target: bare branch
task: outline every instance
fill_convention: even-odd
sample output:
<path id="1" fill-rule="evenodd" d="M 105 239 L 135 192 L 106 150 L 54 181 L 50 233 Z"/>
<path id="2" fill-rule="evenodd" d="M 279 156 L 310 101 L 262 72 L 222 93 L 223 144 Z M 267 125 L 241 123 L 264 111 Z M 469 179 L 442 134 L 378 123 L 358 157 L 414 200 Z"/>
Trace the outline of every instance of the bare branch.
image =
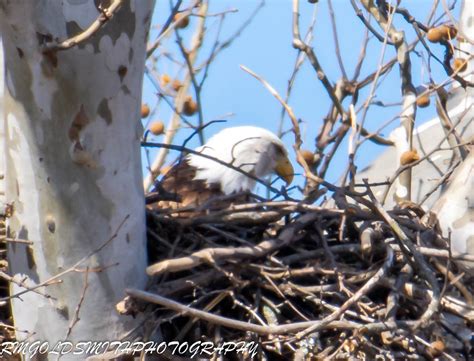
<path id="1" fill-rule="evenodd" d="M 54 42 L 46 43 L 43 48 L 43 52 L 61 51 L 69 49 L 85 41 L 90 38 L 102 28 L 106 23 L 112 19 L 112 18 L 122 5 L 123 0 L 113 0 L 108 8 L 98 8 L 100 15 L 86 30 L 79 34 L 73 37 L 63 41 L 59 42 Z"/>

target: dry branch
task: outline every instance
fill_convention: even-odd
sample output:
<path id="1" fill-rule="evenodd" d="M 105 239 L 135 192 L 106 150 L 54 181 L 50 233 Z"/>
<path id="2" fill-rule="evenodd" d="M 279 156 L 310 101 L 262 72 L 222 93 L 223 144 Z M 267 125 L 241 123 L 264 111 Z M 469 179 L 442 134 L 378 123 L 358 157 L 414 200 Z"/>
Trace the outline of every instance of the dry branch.
<path id="1" fill-rule="evenodd" d="M 96 20 L 85 30 L 81 33 L 63 41 L 59 42 L 50 42 L 44 45 L 43 50 L 44 53 L 55 51 L 60 51 L 69 49 L 85 41 L 93 36 L 98 31 L 109 21 L 110 21 L 115 14 L 120 8 L 124 0 L 113 0 L 111 4 L 107 8 L 103 8 L 99 7 L 98 10 L 100 14 Z"/>

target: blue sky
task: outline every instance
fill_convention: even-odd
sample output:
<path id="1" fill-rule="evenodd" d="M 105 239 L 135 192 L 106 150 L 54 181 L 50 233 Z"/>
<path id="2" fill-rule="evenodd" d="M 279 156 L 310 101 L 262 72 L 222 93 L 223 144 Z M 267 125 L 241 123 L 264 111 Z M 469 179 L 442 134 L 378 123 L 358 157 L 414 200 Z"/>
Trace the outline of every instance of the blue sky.
<path id="1" fill-rule="evenodd" d="M 244 65 L 267 80 L 281 95 L 285 94 L 288 80 L 292 72 L 297 52 L 292 46 L 292 0 L 268 0 L 251 24 L 233 44 L 219 55 L 212 65 L 202 95 L 202 109 L 205 121 L 216 119 L 226 119 L 227 123 L 213 125 L 205 131 L 207 138 L 223 127 L 252 124 L 264 127 L 277 132 L 280 120 L 281 107 L 274 97 L 255 79 L 241 69 L 238 65 Z M 330 106 L 329 98 L 308 61 L 306 61 L 298 75 L 289 103 L 298 118 L 302 119 L 303 148 L 314 150 L 314 139 Z M 300 29 L 304 36 L 315 10 L 317 19 L 313 35 L 312 45 L 327 76 L 333 84 L 340 78 L 341 74 L 336 58 L 327 1 L 320 1 L 317 6 L 300 0 Z M 361 48 L 365 28 L 354 12 L 349 2 L 345 0 L 333 0 L 342 58 L 349 77 L 351 79 Z M 234 13 L 227 13 L 220 39 L 227 39 L 252 13 L 259 1 L 249 1 L 211 0 L 209 13 L 216 13 L 231 9 L 239 9 Z M 383 81 L 375 93 L 376 99 L 388 103 L 396 103 L 401 101 L 399 72 L 397 66 Z M 398 113 L 402 107 L 397 105 L 390 107 L 371 106 L 365 126 L 372 131 Z M 382 44 L 371 36 L 361 78 L 375 70 L 380 60 Z M 417 86 L 429 80 L 428 72 L 422 61 L 422 54 L 426 59 L 426 52 L 420 45 L 418 55 L 412 55 L 413 83 Z M 402 3 L 418 21 L 425 22 L 433 2 L 429 0 L 402 1 Z M 357 162 L 360 170 L 385 149 L 366 141 L 358 153 Z M 337 180 L 347 163 L 347 145 L 343 144 L 326 179 L 333 182 Z M 206 59 L 214 40 L 218 22 L 217 17 L 208 18 L 208 35 L 198 59 Z M 182 78 L 183 72 L 178 65 L 162 57 L 157 66 L 159 72 L 168 74 L 172 77 Z M 169 11 L 169 1 L 157 1 L 153 23 L 158 29 L 166 21 Z M 156 102 L 156 89 L 145 76 L 143 100 L 153 106 Z M 157 51 L 167 51 L 179 55 L 175 37 L 172 33 Z M 162 101 L 153 117 L 167 123 L 172 110 Z M 417 36 L 401 17 L 397 16 L 394 21 L 395 27 L 405 30 L 409 42 Z M 435 115 L 434 105 L 428 108 L 418 109 L 417 126 Z M 197 17 L 192 17 L 189 26 L 179 32 L 188 44 L 197 23 Z M 445 71 L 432 62 L 432 77 L 439 81 L 446 79 Z M 179 144 L 193 131 L 185 128 L 179 134 L 174 143 Z M 392 46 L 388 46 L 384 55 L 385 62 L 396 55 Z M 368 94 L 370 86 L 359 95 L 359 105 L 363 103 Z M 292 154 L 292 135 L 288 134 L 284 140 Z M 442 58 L 442 47 L 434 44 L 433 51 Z M 395 121 L 383 133 L 386 137 L 399 121 Z M 295 184 L 302 184 L 303 176 L 296 176 Z M 290 125 L 289 119 L 285 117 L 284 126 L 287 130 Z M 189 145 L 193 147 L 199 145 L 197 138 Z M 197 116 L 187 118 L 197 124 Z M 151 33 L 151 42 L 156 36 L 156 30 Z M 442 14 L 442 7 L 438 6 L 437 15 Z M 302 171 L 294 161 L 297 173 Z M 459 10 L 456 8 L 453 14 L 457 15 Z M 184 1 L 185 8 L 190 1 Z"/>

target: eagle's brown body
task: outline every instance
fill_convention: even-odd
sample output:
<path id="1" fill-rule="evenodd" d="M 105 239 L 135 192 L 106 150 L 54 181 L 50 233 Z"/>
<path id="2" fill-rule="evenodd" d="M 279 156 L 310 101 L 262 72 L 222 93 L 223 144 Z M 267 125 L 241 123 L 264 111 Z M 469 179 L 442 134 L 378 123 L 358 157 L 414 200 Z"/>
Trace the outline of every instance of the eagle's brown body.
<path id="1" fill-rule="evenodd" d="M 159 184 L 159 188 L 168 194 L 176 197 L 176 201 L 160 201 L 158 205 L 161 208 L 169 208 L 173 209 L 194 206 L 202 206 L 210 199 L 223 195 L 219 185 L 217 184 L 213 184 L 207 185 L 204 180 L 194 180 L 196 173 L 196 169 L 190 165 L 186 159 L 184 159 L 169 170 L 165 175 Z"/>
<path id="2" fill-rule="evenodd" d="M 150 208 L 172 210 L 187 208 L 178 212 L 171 212 L 173 216 L 193 216 L 202 214 L 211 209 L 222 209 L 233 203 L 241 203 L 246 201 L 255 184 L 255 177 L 262 177 L 275 172 L 289 183 L 293 176 L 293 169 L 288 159 L 287 153 L 281 140 L 268 130 L 251 126 L 245 126 L 225 129 L 214 136 L 203 146 L 198 148 L 196 153 L 190 154 L 184 157 L 168 171 L 156 185 L 154 195 L 146 197 L 149 204 L 154 196 L 158 200 Z M 236 167 L 243 170 L 239 172 Z"/>

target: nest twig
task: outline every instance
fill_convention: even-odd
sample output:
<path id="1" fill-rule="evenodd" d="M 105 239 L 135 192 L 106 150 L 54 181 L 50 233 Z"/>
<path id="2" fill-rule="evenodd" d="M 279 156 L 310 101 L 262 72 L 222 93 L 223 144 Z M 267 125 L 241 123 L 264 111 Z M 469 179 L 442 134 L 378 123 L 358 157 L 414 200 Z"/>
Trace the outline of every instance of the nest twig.
<path id="1" fill-rule="evenodd" d="M 465 275 L 454 266 L 457 259 L 472 261 L 469 256 L 452 254 L 437 228 L 426 225 L 419 210 L 397 209 L 387 212 L 373 199 L 332 209 L 287 202 L 267 202 L 238 205 L 231 210 L 209 211 L 200 222 L 177 218 L 156 212 L 149 214 L 149 231 L 157 237 L 150 237 L 149 245 L 152 263 L 147 270 L 154 280 L 148 291 L 128 290 L 129 302 L 123 313 L 144 312 L 152 325 L 158 328 L 165 341 L 227 343 L 231 342 L 258 345 L 251 355 L 248 349 L 234 350 L 231 359 L 332 359 L 354 357 L 369 359 L 380 356 L 392 359 L 432 359 L 437 357 L 448 360 L 469 359 L 472 355 L 467 336 L 473 332 L 474 310 L 471 295 L 473 290 Z M 254 223 L 252 213 L 280 215 Z M 242 212 L 233 219 L 228 215 Z M 245 225 L 245 215 L 249 215 L 249 222 Z"/>

